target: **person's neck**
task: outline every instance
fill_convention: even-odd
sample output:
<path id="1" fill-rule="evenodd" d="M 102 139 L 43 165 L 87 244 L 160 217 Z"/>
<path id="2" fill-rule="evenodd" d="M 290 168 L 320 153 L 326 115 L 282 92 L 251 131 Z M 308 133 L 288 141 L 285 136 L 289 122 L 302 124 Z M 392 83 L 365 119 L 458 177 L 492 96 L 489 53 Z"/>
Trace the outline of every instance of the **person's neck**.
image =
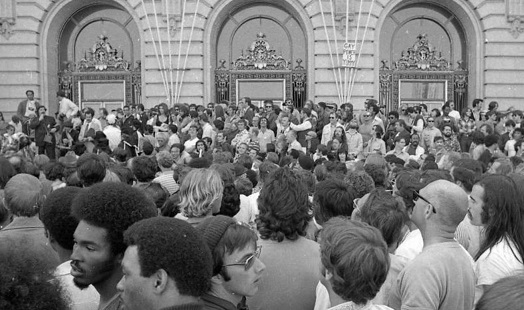
<path id="1" fill-rule="evenodd" d="M 345 300 L 339 296 L 335 293 L 333 291 L 331 287 L 330 288 L 329 286 L 328 291 L 330 302 L 330 306 L 333 307 L 347 302 L 349 301 Z"/>
<path id="2" fill-rule="evenodd" d="M 120 268 L 115 268 L 112 274 L 108 278 L 101 282 L 94 284 L 93 285 L 97 291 L 100 295 L 100 309 L 104 309 L 104 308 L 118 292 L 116 287 L 118 283 L 122 278 L 123 274 Z"/>
<path id="3" fill-rule="evenodd" d="M 217 285 L 213 284 L 209 293 L 214 296 L 230 302 L 231 303 L 235 306 L 237 306 L 241 301 L 243 296 L 236 294 L 225 289 L 223 285 Z"/>
<path id="4" fill-rule="evenodd" d="M 422 239 L 423 239 L 424 248 L 436 244 L 448 242 L 454 242 L 455 235 L 454 231 L 447 231 L 439 227 L 428 226 L 425 230 L 421 230 Z"/>

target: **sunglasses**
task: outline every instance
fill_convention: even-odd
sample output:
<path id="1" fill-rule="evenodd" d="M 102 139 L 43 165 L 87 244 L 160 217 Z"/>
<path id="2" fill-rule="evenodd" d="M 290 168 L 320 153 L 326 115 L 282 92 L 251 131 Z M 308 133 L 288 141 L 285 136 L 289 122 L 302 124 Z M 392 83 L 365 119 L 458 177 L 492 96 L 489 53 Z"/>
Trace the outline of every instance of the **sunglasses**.
<path id="1" fill-rule="evenodd" d="M 434 122 L 434 120 L 428 120 L 428 122 Z"/>
<path id="2" fill-rule="evenodd" d="M 415 203 L 420 199 L 429 204 L 433 206 L 434 206 L 430 201 L 429 203 L 429 200 L 420 195 L 419 191 L 414 191 L 413 194 L 413 202 Z M 436 213 L 436 211 L 435 207 L 433 207 L 433 213 Z"/>
<path id="3" fill-rule="evenodd" d="M 335 117 L 328 117 L 331 119 L 335 119 Z"/>
<path id="4" fill-rule="evenodd" d="M 245 271 L 247 271 L 253 266 L 256 259 L 260 257 L 261 251 L 262 246 L 257 246 L 257 248 L 255 252 L 244 261 L 246 262 L 241 263 L 237 263 L 222 265 L 222 267 L 235 266 L 244 266 Z"/>

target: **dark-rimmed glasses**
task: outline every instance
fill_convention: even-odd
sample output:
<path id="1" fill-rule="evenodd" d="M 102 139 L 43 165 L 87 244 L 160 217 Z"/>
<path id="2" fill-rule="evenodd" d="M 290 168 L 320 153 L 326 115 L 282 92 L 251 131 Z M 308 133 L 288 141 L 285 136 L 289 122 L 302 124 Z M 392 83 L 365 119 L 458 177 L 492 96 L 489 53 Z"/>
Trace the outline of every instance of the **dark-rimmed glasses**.
<path id="1" fill-rule="evenodd" d="M 414 191 L 413 194 L 413 202 L 415 203 L 420 199 L 427 203 L 428 204 L 433 206 L 433 212 L 436 213 L 436 210 L 433 204 L 427 199 L 420 195 L 419 191 Z"/>
<path id="2" fill-rule="evenodd" d="M 244 263 L 234 263 L 230 264 L 222 265 L 222 267 L 235 266 L 244 266 L 245 271 L 249 270 L 254 264 L 255 260 L 260 257 L 262 247 L 263 246 L 259 245 L 254 253 L 247 258 Z"/>

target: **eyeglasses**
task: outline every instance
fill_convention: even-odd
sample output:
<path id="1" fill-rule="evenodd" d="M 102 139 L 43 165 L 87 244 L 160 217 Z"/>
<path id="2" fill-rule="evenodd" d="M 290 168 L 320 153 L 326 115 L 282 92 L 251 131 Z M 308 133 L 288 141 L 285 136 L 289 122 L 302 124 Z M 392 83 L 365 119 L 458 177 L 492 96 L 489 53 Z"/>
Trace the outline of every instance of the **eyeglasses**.
<path id="1" fill-rule="evenodd" d="M 335 119 L 335 117 L 328 117 L 331 119 Z"/>
<path id="2" fill-rule="evenodd" d="M 436 210 L 433 204 L 428 200 L 422 196 L 420 195 L 419 191 L 414 191 L 413 194 L 413 202 L 415 203 L 420 199 L 427 203 L 428 204 L 433 206 L 433 213 L 436 213 Z"/>
<path id="3" fill-rule="evenodd" d="M 372 115 L 366 114 L 364 114 L 363 117 L 368 117 Z"/>
<path id="4" fill-rule="evenodd" d="M 428 120 L 428 122 L 434 122 L 434 120 Z"/>
<path id="5" fill-rule="evenodd" d="M 246 262 L 240 263 L 236 263 L 224 265 L 222 265 L 222 267 L 235 266 L 244 266 L 244 267 L 246 271 L 250 269 L 254 264 L 255 260 L 260 257 L 261 251 L 262 246 L 257 246 L 257 248 L 255 252 L 244 261 Z"/>

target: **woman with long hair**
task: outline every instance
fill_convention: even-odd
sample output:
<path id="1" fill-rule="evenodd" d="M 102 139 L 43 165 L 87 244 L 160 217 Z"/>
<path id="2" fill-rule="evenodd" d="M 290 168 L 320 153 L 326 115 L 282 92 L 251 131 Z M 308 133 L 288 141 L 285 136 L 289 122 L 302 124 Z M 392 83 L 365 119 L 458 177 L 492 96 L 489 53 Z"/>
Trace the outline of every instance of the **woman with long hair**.
<path id="1" fill-rule="evenodd" d="M 485 235 L 478 252 L 475 256 L 475 271 L 477 279 L 475 296 L 478 301 L 485 289 L 500 279 L 524 271 L 524 201 L 521 189 L 510 177 L 497 174 L 485 176 L 473 186 L 469 199 L 468 217 L 473 225 L 483 227 Z"/>
<path id="2" fill-rule="evenodd" d="M 382 138 L 384 132 L 382 128 L 382 127 L 375 125 L 372 128 L 372 137 L 369 141 L 362 154 L 366 157 L 370 154 L 376 153 L 381 155 L 385 155 L 386 153 L 386 147 L 385 142 Z"/>
<path id="3" fill-rule="evenodd" d="M 167 131 L 168 127 L 167 127 L 171 122 L 169 111 L 167 104 L 161 102 L 158 106 L 158 114 L 155 119 L 153 126 L 156 132 L 161 131 Z"/>
<path id="4" fill-rule="evenodd" d="M 332 147 L 333 141 L 336 137 L 339 140 L 340 144 L 339 149 L 346 151 L 348 151 L 348 149 L 347 138 L 343 127 L 341 126 L 337 126 L 334 131 L 331 141 L 329 141 L 327 146 L 329 151 Z"/>

